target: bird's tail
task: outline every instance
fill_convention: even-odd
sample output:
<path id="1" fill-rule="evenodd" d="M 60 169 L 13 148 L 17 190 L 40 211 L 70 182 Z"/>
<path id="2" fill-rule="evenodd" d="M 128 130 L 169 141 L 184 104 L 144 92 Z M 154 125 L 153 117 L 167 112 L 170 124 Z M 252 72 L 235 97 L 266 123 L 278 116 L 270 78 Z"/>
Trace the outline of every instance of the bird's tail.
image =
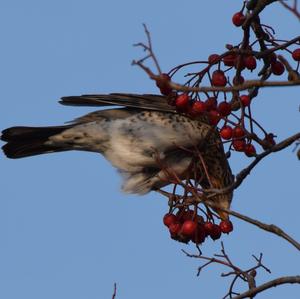
<path id="1" fill-rule="evenodd" d="M 70 149 L 47 144 L 46 143 L 51 136 L 58 134 L 72 126 L 64 126 L 42 127 L 23 127 L 19 126 L 17 127 L 13 127 L 3 130 L 0 139 L 7 143 L 1 148 L 6 156 L 13 159 L 20 158 L 52 152 L 65 151 Z"/>

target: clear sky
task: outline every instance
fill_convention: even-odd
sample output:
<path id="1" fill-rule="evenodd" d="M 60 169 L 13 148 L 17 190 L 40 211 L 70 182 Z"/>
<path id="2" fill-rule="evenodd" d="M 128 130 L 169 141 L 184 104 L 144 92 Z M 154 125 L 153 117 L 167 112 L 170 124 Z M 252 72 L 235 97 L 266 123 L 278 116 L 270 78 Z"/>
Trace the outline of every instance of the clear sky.
<path id="1" fill-rule="evenodd" d="M 98 154 L 79 152 L 69 152 L 10 161 L 0 153 L 0 298 L 11 299 L 81 299 L 111 298 L 114 281 L 118 284 L 117 298 L 127 299 L 142 298 L 220 298 L 227 292 L 228 280 L 218 276 L 226 269 L 215 265 L 208 268 L 199 277 L 195 276 L 199 262 L 183 255 L 181 248 L 194 252 L 194 247 L 172 241 L 161 220 L 168 207 L 165 199 L 154 193 L 141 197 L 124 195 L 120 191 L 120 179 L 116 171 Z M 132 47 L 133 43 L 145 40 L 141 23 L 146 22 L 152 34 L 155 51 L 164 71 L 179 63 L 197 59 L 206 59 L 209 54 L 222 52 L 226 43 L 238 43 L 242 32 L 231 24 L 231 15 L 240 9 L 240 1 L 161 1 L 129 0 L 125 1 L 67 0 L 40 1 L 36 0 L 0 0 L 1 71 L 0 129 L 16 125 L 54 125 L 63 123 L 94 109 L 61 106 L 57 102 L 61 96 L 113 92 L 157 93 L 157 89 L 141 70 L 130 65 L 132 59 L 140 57 L 144 53 Z M 300 240 L 299 164 L 291 147 L 264 160 L 235 194 L 233 209 L 266 222 L 275 223 Z M 272 275 L 259 272 L 258 283 L 283 275 L 299 274 L 300 255 L 289 243 L 233 218 L 235 232 L 223 238 L 228 252 L 237 264 L 246 267 L 253 265 L 251 254 L 264 253 L 266 265 L 272 269 Z M 255 116 L 269 130 L 277 134 L 279 140 L 299 131 L 299 92 L 297 88 L 283 89 L 263 90 L 254 105 Z M 288 39 L 297 36 L 299 23 L 276 3 L 263 14 L 263 23 L 275 26 L 280 38 Z M 262 298 L 298 298 L 300 287 L 292 285 L 265 292 Z M 234 173 L 251 161 L 235 153 L 230 160 Z M 202 249 L 206 256 L 220 251 L 220 242 L 207 241 Z"/>

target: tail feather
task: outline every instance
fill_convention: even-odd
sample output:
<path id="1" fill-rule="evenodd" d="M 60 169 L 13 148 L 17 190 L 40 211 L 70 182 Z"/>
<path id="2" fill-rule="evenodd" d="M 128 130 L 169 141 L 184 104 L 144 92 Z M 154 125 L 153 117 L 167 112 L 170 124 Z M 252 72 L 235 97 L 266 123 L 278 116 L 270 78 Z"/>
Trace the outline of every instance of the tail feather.
<path id="1" fill-rule="evenodd" d="M 57 126 L 55 127 L 13 127 L 6 129 L 2 131 L 1 140 L 7 142 L 2 148 L 3 151 L 6 156 L 13 159 L 26 157 L 36 155 L 53 152 L 64 151 L 70 149 L 45 144 L 46 141 L 52 136 L 60 133 L 68 128 L 72 126 Z"/>

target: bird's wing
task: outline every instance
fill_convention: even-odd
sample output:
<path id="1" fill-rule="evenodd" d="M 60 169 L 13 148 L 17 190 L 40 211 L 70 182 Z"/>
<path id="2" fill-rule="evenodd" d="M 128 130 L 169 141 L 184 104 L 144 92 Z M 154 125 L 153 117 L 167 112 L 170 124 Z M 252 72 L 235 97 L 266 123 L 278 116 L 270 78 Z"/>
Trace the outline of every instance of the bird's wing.
<path id="1" fill-rule="evenodd" d="M 139 95 L 139 94 L 113 93 L 111 94 L 100 94 L 76 96 L 72 96 L 62 97 L 60 101 L 61 105 L 78 106 L 95 106 L 99 107 L 104 106 L 122 106 L 135 108 L 140 109 L 144 109 L 162 111 L 171 112 L 176 113 L 176 108 L 168 104 L 166 97 L 158 95 L 146 94 Z"/>

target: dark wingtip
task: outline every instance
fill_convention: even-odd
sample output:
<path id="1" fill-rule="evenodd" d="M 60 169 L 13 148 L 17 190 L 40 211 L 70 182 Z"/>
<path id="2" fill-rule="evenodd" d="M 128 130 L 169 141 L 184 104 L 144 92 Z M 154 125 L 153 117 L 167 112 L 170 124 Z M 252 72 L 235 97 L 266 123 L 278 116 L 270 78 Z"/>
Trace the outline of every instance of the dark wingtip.
<path id="1" fill-rule="evenodd" d="M 8 138 L 7 135 L 7 129 L 3 130 L 1 133 L 0 140 L 4 141 L 8 141 L 7 138 Z"/>
<path id="2" fill-rule="evenodd" d="M 14 150 L 12 150 L 16 147 L 10 143 L 8 143 L 2 146 L 2 150 L 4 154 L 7 158 L 9 158 L 13 159 L 18 158 Z"/>
<path id="3" fill-rule="evenodd" d="M 20 130 L 23 132 L 25 127 L 10 127 L 12 128 L 8 128 L 2 131 L 1 134 L 0 139 L 3 141 L 9 141 L 14 139 L 19 136 Z"/>
<path id="4" fill-rule="evenodd" d="M 68 96 L 62 97 L 59 101 L 60 104 L 67 106 L 101 106 L 114 105 L 101 102 L 98 100 L 92 98 L 91 95 L 86 95 L 88 96 L 82 95 L 84 96 Z"/>

